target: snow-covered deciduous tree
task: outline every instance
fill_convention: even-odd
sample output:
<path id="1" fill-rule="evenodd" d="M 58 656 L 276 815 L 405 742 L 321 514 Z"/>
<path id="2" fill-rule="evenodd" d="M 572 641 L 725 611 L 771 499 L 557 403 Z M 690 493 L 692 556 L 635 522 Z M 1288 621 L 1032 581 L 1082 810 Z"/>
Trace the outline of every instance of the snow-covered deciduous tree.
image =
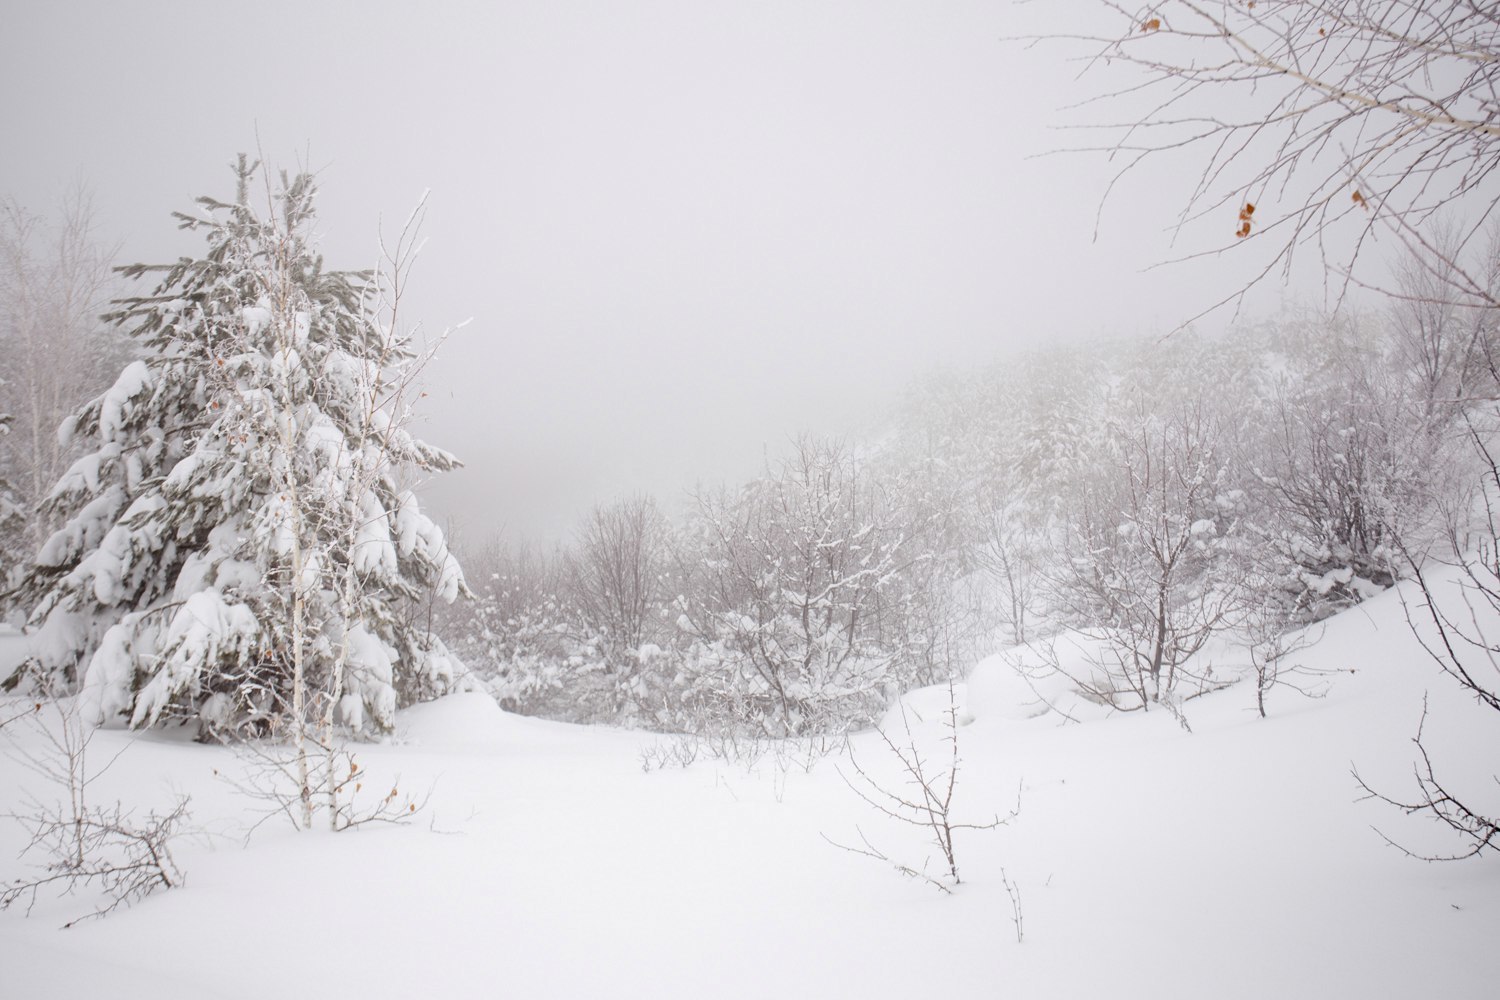
<path id="1" fill-rule="evenodd" d="M 72 188 L 53 220 L 34 214 L 13 200 L 0 200 L 0 357 L 0 413 L 10 416 L 8 432 L 0 432 L 0 479 L 9 481 L 8 501 L 0 498 L 0 593 L 13 581 L 7 579 L 56 527 L 37 506 L 75 455 L 59 439 L 56 428 L 73 409 L 108 385 L 123 363 L 128 340 L 99 320 L 111 287 L 110 249 L 99 244 L 91 198 L 83 188 Z"/>
<path id="2" fill-rule="evenodd" d="M 987 653 L 988 579 L 977 570 L 970 539 L 973 518 L 972 495 L 961 480 L 940 474 L 928 476 L 926 468 L 876 469 L 870 471 L 886 537 L 900 540 L 901 559 L 875 595 L 873 632 L 876 642 L 891 655 L 886 682 L 901 690 L 939 683 Z"/>
<path id="3" fill-rule="evenodd" d="M 983 569 L 995 596 L 995 620 L 1005 629 L 1012 644 L 1025 644 L 1032 638 L 1043 613 L 1042 573 L 1051 550 L 1052 504 L 1041 494 L 1043 483 L 1027 480 L 1014 473 L 1003 473 L 976 484 L 974 495 L 975 530 L 971 540 L 973 560 Z"/>
<path id="4" fill-rule="evenodd" d="M 1234 486 L 1223 450 L 1224 425 L 1200 397 L 1147 408 L 1138 400 L 1100 444 L 1095 474 L 1081 484 L 1061 512 L 1063 552 L 1047 578 L 1049 604 L 1064 623 L 1099 641 L 1101 652 L 1093 676 L 1072 678 L 1088 693 L 1119 708 L 1146 709 L 1159 703 L 1180 716 L 1181 687 L 1198 687 L 1208 680 L 1202 673 L 1189 674 L 1188 662 L 1218 632 L 1230 626 L 1237 602 L 1239 579 L 1234 557 L 1239 538 L 1238 513 L 1244 497 Z"/>
<path id="5" fill-rule="evenodd" d="M 976 599 L 977 629 L 1002 628 L 1011 642 L 1024 642 L 1047 624 L 1039 571 L 1050 557 L 1056 505 L 1091 461 L 1090 450 L 1103 425 L 1102 401 L 1108 396 L 1104 351 L 1097 345 L 1089 350 L 1055 348 L 1008 357 L 987 369 L 932 377 L 915 387 L 879 455 L 881 479 L 908 498 L 903 504 L 929 513 L 906 521 L 929 525 L 936 517 L 943 524 L 937 538 L 924 528 L 921 547 L 943 557 L 927 563 L 933 570 L 964 581 Z M 909 503 L 914 493 L 924 498 L 920 504 Z"/>
<path id="6" fill-rule="evenodd" d="M 841 443 L 804 438 L 781 466 L 743 488 L 700 497 L 698 559 L 700 574 L 683 599 L 679 625 L 698 642 L 700 664 L 730 703 L 731 720 L 757 728 L 772 736 L 800 735 L 870 719 L 882 706 L 895 652 L 877 640 L 880 602 L 895 600 L 895 584 L 910 558 L 899 528 L 890 524 L 852 453 Z"/>
<path id="7" fill-rule="evenodd" d="M 1408 418 L 1435 436 L 1449 436 L 1458 413 L 1471 409 L 1477 401 L 1494 397 L 1495 388 L 1490 369 L 1500 337 L 1496 307 L 1455 302 L 1450 289 L 1462 279 L 1456 262 L 1461 260 L 1494 301 L 1500 303 L 1500 231 L 1492 228 L 1486 245 L 1466 255 L 1454 226 L 1438 226 L 1431 239 L 1439 251 L 1432 262 L 1409 252 L 1398 261 L 1395 271 L 1396 298 L 1391 307 L 1388 326 L 1408 402 Z"/>
<path id="8" fill-rule="evenodd" d="M 631 673 L 644 643 L 661 641 L 667 581 L 669 527 L 652 498 L 640 495 L 592 509 L 579 531 L 575 548 L 566 561 L 569 597 L 589 635 L 601 642 L 607 665 L 614 672 Z"/>
<path id="9" fill-rule="evenodd" d="M 42 644 L 29 669 L 79 685 L 89 721 L 148 726 L 173 718 L 196 719 L 207 733 L 235 733 L 328 731 L 336 722 L 357 731 L 389 729 L 398 703 L 433 696 L 455 683 L 462 669 L 440 641 L 402 611 L 432 588 L 449 601 L 466 588 L 441 532 L 421 511 L 410 487 L 412 476 L 455 467 L 453 457 L 413 438 L 406 429 L 421 352 L 395 312 L 410 263 L 409 232 L 376 272 L 327 271 L 312 242 L 315 188 L 311 175 L 283 176 L 274 192 L 242 156 L 237 167 L 238 197 L 231 203 L 203 197 L 195 214 L 177 214 L 181 227 L 206 236 L 204 256 L 158 267 L 135 265 L 122 269 L 126 277 L 157 279 L 150 294 L 124 299 L 111 318 L 135 337 L 144 357 L 128 365 L 110 388 L 71 417 L 64 432 L 92 448 L 62 476 L 46 502 L 63 524 L 38 551 L 23 585 Z"/>
<path id="10" fill-rule="evenodd" d="M 1265 582 L 1291 594 L 1303 623 L 1334 612 L 1391 585 L 1401 570 L 1395 543 L 1403 533 L 1413 540 L 1454 488 L 1454 471 L 1469 466 L 1452 433 L 1456 408 L 1428 405 L 1430 385 L 1416 384 L 1399 348 L 1403 332 L 1384 337 L 1374 324 L 1318 317 L 1281 324 L 1270 336 L 1268 346 L 1276 358 L 1275 370 L 1261 373 L 1241 462 L 1256 513 L 1253 519 L 1260 570 Z"/>

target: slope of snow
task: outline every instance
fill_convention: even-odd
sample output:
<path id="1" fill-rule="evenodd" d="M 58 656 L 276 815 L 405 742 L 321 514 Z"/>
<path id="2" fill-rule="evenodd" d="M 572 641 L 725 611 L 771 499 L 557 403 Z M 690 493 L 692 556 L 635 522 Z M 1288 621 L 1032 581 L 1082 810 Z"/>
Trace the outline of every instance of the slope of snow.
<path id="1" fill-rule="evenodd" d="M 959 834 L 961 885 L 951 897 L 825 842 L 868 840 L 915 868 L 936 854 L 916 833 L 876 815 L 846 788 L 830 758 L 807 772 L 767 757 L 751 768 L 701 758 L 690 767 L 643 772 L 640 753 L 662 737 L 510 717 L 479 695 L 459 695 L 403 713 L 391 743 L 355 748 L 373 786 L 431 796 L 414 824 L 331 835 L 263 826 L 243 845 L 254 806 L 213 774 L 246 766 L 228 750 L 192 745 L 181 732 L 96 735 L 96 759 L 126 750 L 99 782 L 97 797 L 150 805 L 188 791 L 202 835 L 177 849 L 189 885 L 104 919 L 59 932 L 57 925 L 88 910 L 88 898 L 43 899 L 26 919 L 18 909 L 0 915 L 0 995 L 20 997 L 567 997 L 1355 997 L 1487 994 L 1500 974 L 1500 859 L 1424 865 L 1388 845 L 1371 826 L 1419 850 L 1452 847 L 1432 825 L 1360 798 L 1351 769 L 1393 795 L 1406 792 L 1424 691 L 1430 699 L 1427 733 L 1446 775 L 1494 801 L 1500 728 L 1441 675 L 1409 634 L 1398 595 L 1387 594 L 1336 620 L 1304 661 L 1341 672 L 1322 701 L 1275 690 L 1263 721 L 1244 685 L 1187 703 L 1193 734 L 1159 711 L 1063 723 L 1057 715 L 1001 710 L 1018 696 L 986 666 L 962 712 L 959 817 L 983 822 L 1020 804 L 1019 818 L 998 830 Z M 934 761 L 943 759 L 945 691 L 922 691 L 908 698 L 910 732 Z M 899 787 L 893 765 L 870 732 L 853 741 L 859 765 Z M 20 830 L 0 826 L 0 873 L 19 875 Z M 0 760 L 0 802 L 36 783 L 12 760 Z M 1001 869 L 1020 888 L 1025 936 L 1018 944 Z"/>

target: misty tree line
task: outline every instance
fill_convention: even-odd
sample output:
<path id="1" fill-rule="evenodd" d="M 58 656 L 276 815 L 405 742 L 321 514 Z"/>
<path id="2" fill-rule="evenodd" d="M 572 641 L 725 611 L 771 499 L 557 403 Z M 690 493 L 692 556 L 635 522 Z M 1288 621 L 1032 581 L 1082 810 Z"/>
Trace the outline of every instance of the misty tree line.
<path id="1" fill-rule="evenodd" d="M 1087 696 L 1123 709 L 1182 711 L 1182 700 L 1239 678 L 1252 664 L 1200 656 L 1215 638 L 1235 639 L 1273 669 L 1284 636 L 1393 585 L 1434 549 L 1463 548 L 1481 476 L 1469 434 L 1488 431 L 1496 333 L 1485 309 L 1445 303 L 1433 276 L 1413 266 L 1402 273 L 1404 297 L 1382 312 L 1337 317 L 1298 311 L 1212 341 L 1192 334 L 1033 352 L 975 372 L 935 376 L 914 388 L 891 426 L 867 445 L 803 436 L 750 483 L 698 493 L 673 520 L 651 497 L 635 497 L 594 508 L 565 545 L 550 551 L 492 541 L 462 550 L 476 600 L 436 611 L 444 634 L 508 708 L 560 718 L 620 722 L 685 733 L 737 729 L 774 736 L 843 730 L 876 719 L 898 691 L 948 678 L 998 646 L 1046 642 L 1064 629 L 1092 640 L 1086 666 L 1058 664 Z"/>
<path id="2" fill-rule="evenodd" d="M 0 416 L 0 565 L 13 570 L 35 552 L 56 525 L 40 506 L 74 456 L 58 437 L 57 430 L 76 406 L 108 386 L 132 353 L 127 339 L 99 319 L 118 288 L 111 273 L 113 250 L 98 243 L 91 198 L 77 187 L 67 194 L 53 220 L 10 200 L 0 201 Z"/>
<path id="3" fill-rule="evenodd" d="M 753 482 L 697 494 L 691 515 L 672 524 L 654 500 L 640 496 L 594 508 L 568 548 L 550 552 L 491 544 L 463 553 L 476 601 L 438 611 L 443 630 L 505 705 L 517 710 L 585 720 L 625 721 L 669 731 L 742 730 L 776 737 L 826 732 L 877 718 L 894 692 L 945 678 L 964 662 L 972 634 L 961 590 L 951 505 L 916 476 L 878 474 L 851 446 L 808 436 Z"/>
<path id="4" fill-rule="evenodd" d="M 1181 710 L 1182 700 L 1225 681 L 1235 665 L 1209 662 L 1216 636 L 1249 642 L 1254 663 L 1273 663 L 1290 631 L 1388 586 L 1446 552 L 1471 571 L 1494 551 L 1492 431 L 1500 264 L 1493 244 L 1479 251 L 1495 202 L 1442 230 L 1433 226 L 1449 198 L 1476 190 L 1494 165 L 1494 16 L 1467 4 L 1166 4 L 1147 12 L 1107 1 L 1100 35 L 1075 38 L 1108 66 L 1130 68 L 1115 97 L 1158 88 L 1163 98 L 1101 127 L 1124 172 L 1146 156 L 1206 152 L 1184 218 L 1222 212 L 1228 246 L 1279 263 L 1338 223 L 1359 232 L 1350 260 L 1325 262 L 1348 290 L 1361 249 L 1384 232 L 1411 255 L 1395 279 L 1377 281 L 1391 305 L 1378 314 L 1293 315 L 1210 342 L 1181 333 L 1155 341 L 1042 352 L 920 386 L 885 433 L 863 444 L 803 438 L 752 482 L 700 494 L 676 517 L 644 497 L 598 508 L 557 553 L 470 545 L 466 554 L 475 600 L 423 608 L 420 590 L 466 595 L 438 529 L 421 515 L 402 479 L 453 460 L 398 434 L 413 369 L 380 296 L 395 298 L 407 271 L 396 266 L 383 287 L 364 272 L 325 272 L 310 239 L 311 181 L 286 179 L 257 199 L 273 216 L 298 203 L 298 226 L 255 218 L 241 177 L 238 205 L 202 200 L 217 220 L 176 217 L 212 237 L 208 257 L 130 273 L 167 277 L 113 328 L 95 318 L 117 294 L 80 200 L 53 233 L 13 204 L 0 215 L 0 534 L 9 614 L 57 626 L 56 659 L 33 670 L 77 685 L 112 630 L 130 620 L 139 655 L 108 657 L 119 701 L 136 702 L 171 658 L 145 641 L 186 603 L 218 600 L 209 630 L 160 633 L 198 642 L 168 684 L 171 717 L 198 717 L 238 677 L 305 729 L 314 710 L 288 708 L 294 660 L 312 655 L 312 702 L 326 718 L 354 652 L 355 683 L 410 699 L 451 685 L 435 626 L 508 704 L 525 711 L 694 731 L 743 729 L 772 735 L 834 730 L 871 719 L 901 689 L 943 678 L 997 644 L 1045 643 L 1064 632 L 1089 638 L 1092 662 L 1065 666 L 1085 694 L 1122 708 Z M 316 347 L 339 364 L 309 376 L 288 363 Z M 288 633 L 276 610 L 312 606 L 315 619 Z M 1453 87 L 1423 97 L 1406 85 L 1437 79 Z M 358 489 L 334 474 L 357 458 Z M 384 700 L 360 718 L 388 719 Z M 216 345 L 238 345 L 228 368 Z M 182 302 L 203 314 L 184 327 Z"/>
<path id="5" fill-rule="evenodd" d="M 1180 710 L 1182 699 L 1232 679 L 1244 665 L 1195 658 L 1218 635 L 1274 650 L 1278 637 L 1392 585 L 1436 545 L 1463 549 L 1479 475 L 1469 433 L 1485 432 L 1495 387 L 1493 311 L 1450 302 L 1442 276 L 1414 263 L 1401 272 L 1401 294 L 1385 311 L 1336 317 L 1296 311 L 1212 341 L 1185 332 L 1161 339 L 1059 348 L 1008 358 L 985 370 L 935 376 L 914 387 L 888 427 L 865 444 L 802 436 L 751 482 L 700 492 L 673 518 L 653 498 L 636 497 L 597 507 L 557 550 L 470 543 L 461 554 L 475 599 L 418 611 L 507 706 L 524 712 L 685 732 L 740 731 L 773 736 L 836 732 L 875 720 L 899 691 L 944 680 L 998 646 L 1045 642 L 1064 629 L 1093 639 L 1094 662 L 1069 674 L 1086 695 L 1121 708 Z M 91 242 L 87 201 L 74 199 L 55 230 L 11 204 L 4 215 L 3 413 L 0 541 L 13 585 L 66 518 L 68 505 L 54 497 L 83 448 L 55 432 L 140 349 L 97 317 L 115 288 L 107 255 Z M 25 617 L 46 587 L 10 589 L 13 610 Z"/>

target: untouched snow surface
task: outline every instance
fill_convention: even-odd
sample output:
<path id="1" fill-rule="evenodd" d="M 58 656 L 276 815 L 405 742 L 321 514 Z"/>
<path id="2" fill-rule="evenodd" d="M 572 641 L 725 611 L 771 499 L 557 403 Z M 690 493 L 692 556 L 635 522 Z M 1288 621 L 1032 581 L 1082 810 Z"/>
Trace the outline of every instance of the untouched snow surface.
<path id="1" fill-rule="evenodd" d="M 1161 711 L 1063 722 L 1024 705 L 1032 693 L 981 667 L 972 698 L 960 687 L 962 758 L 956 811 L 973 821 L 1009 811 L 1020 787 L 1020 816 L 1006 828 L 958 835 L 962 884 L 952 897 L 824 842 L 868 840 L 913 867 L 936 854 L 916 833 L 875 815 L 844 786 L 830 758 L 808 772 L 765 758 L 751 768 L 700 757 L 691 767 L 642 772 L 641 751 L 669 738 L 508 716 L 481 695 L 459 695 L 403 713 L 394 742 L 355 748 L 374 788 L 393 783 L 431 801 L 413 824 L 334 835 L 263 826 L 244 844 L 256 806 L 213 775 L 246 766 L 228 750 L 191 744 L 184 733 L 99 732 L 91 751 L 97 763 L 124 751 L 97 784 L 96 802 L 120 796 L 141 810 L 187 791 L 201 835 L 176 849 L 188 886 L 64 932 L 57 926 L 91 909 L 88 897 L 43 899 L 26 919 L 19 907 L 0 915 L 0 995 L 6 998 L 537 997 L 1075 998 L 1488 996 L 1500 975 L 1500 858 L 1427 865 L 1388 845 L 1371 826 L 1417 849 L 1454 848 L 1431 824 L 1359 798 L 1350 765 L 1380 789 L 1406 793 L 1424 690 L 1431 696 L 1427 735 L 1445 774 L 1492 803 L 1500 764 L 1500 722 L 1464 699 L 1415 644 L 1397 594 L 1387 594 L 1334 621 L 1303 661 L 1342 671 L 1323 701 L 1274 690 L 1268 720 L 1254 716 L 1252 691 L 1243 685 L 1188 703 L 1192 735 Z M 910 695 L 908 717 L 918 742 L 940 760 L 945 690 Z M 22 787 L 50 795 L 12 759 L 0 759 L 0 802 L 17 803 Z M 854 752 L 867 771 L 897 780 L 873 733 L 858 736 Z M 0 825 L 0 875 L 21 875 L 19 827 Z M 1018 944 L 1001 867 L 1021 889 L 1025 941 Z M 14 725 L 6 733 L 34 748 L 34 732 Z"/>

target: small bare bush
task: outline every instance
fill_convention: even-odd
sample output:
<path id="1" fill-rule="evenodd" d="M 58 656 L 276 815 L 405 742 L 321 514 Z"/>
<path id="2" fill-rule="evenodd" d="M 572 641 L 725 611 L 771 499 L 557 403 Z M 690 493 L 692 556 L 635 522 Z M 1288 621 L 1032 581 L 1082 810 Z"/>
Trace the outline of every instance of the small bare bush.
<path id="1" fill-rule="evenodd" d="M 66 929 L 85 919 L 103 916 L 122 906 L 128 906 L 159 890 L 180 886 L 184 878 L 169 849 L 189 815 L 187 797 L 180 795 L 164 813 L 152 810 L 141 820 L 118 801 L 100 806 L 92 803 L 91 786 L 118 758 L 118 754 L 97 770 L 91 767 L 87 752 L 95 731 L 79 719 L 73 701 L 52 703 L 50 714 L 38 702 L 24 717 L 40 740 L 36 750 L 12 740 L 9 755 L 53 790 L 52 798 L 27 793 L 19 809 L 5 814 L 26 829 L 29 839 L 22 855 L 40 858 L 33 874 L 9 881 L 0 893 L 0 910 L 24 900 L 27 914 L 44 890 L 67 896 L 84 889 L 95 889 L 104 897 L 94 910 L 63 925 Z"/>
<path id="2" fill-rule="evenodd" d="M 949 734 L 942 740 L 950 745 L 946 769 L 923 755 L 912 732 L 906 705 L 899 707 L 903 733 L 899 741 L 883 728 L 875 729 L 886 751 L 895 759 L 903 776 L 898 789 L 870 774 L 850 748 L 850 764 L 854 777 L 839 768 L 844 783 L 873 810 L 899 824 L 921 828 L 943 857 L 942 870 L 932 875 L 926 860 L 919 868 L 897 859 L 874 845 L 857 826 L 860 846 L 844 844 L 823 836 L 831 845 L 890 865 L 903 875 L 926 882 L 947 895 L 960 883 L 955 837 L 960 830 L 989 830 L 1006 825 L 1018 815 L 1019 804 L 1004 819 L 997 815 L 988 823 L 966 823 L 956 819 L 953 806 L 960 763 L 956 698 L 951 677 L 948 684 L 949 701 L 943 724 Z M 1018 904 L 1018 895 L 1012 892 L 1012 900 Z"/>
<path id="3" fill-rule="evenodd" d="M 243 766 L 233 775 L 215 769 L 214 774 L 256 805 L 258 817 L 248 830 L 250 835 L 265 822 L 281 816 L 299 830 L 321 826 L 333 832 L 343 832 L 371 824 L 406 824 L 427 806 L 431 791 L 419 798 L 403 790 L 398 775 L 388 785 L 368 774 L 348 745 L 336 740 L 327 746 L 319 745 L 306 759 L 307 772 L 303 775 L 295 748 L 283 742 L 255 741 L 237 744 L 234 749 Z"/>

